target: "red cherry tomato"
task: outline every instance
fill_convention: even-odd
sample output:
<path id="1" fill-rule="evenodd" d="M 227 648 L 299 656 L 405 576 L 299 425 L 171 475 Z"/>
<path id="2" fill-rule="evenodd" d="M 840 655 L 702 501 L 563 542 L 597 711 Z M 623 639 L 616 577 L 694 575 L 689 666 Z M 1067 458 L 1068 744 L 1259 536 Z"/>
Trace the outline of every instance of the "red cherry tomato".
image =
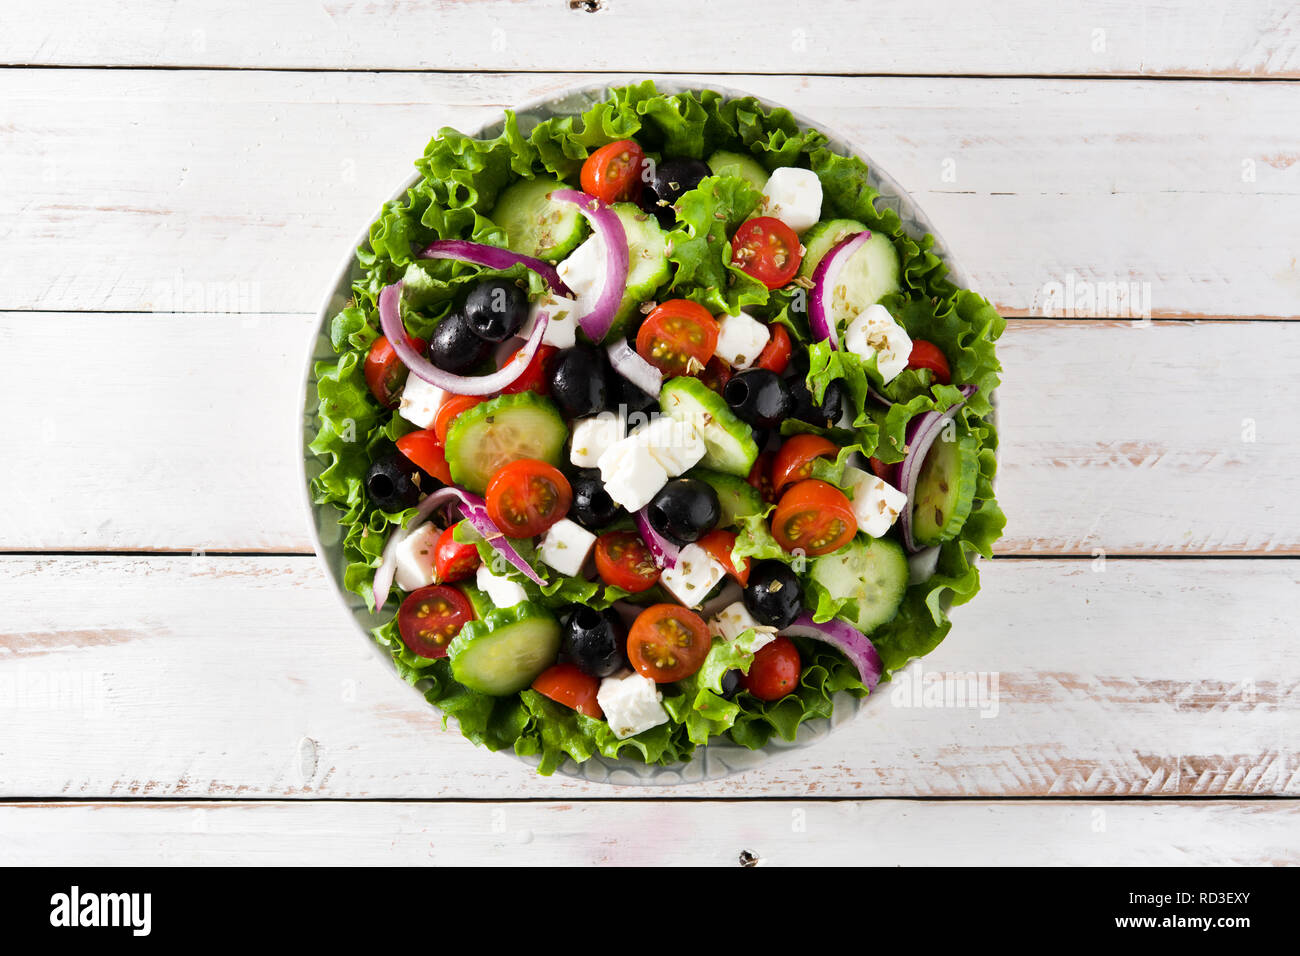
<path id="1" fill-rule="evenodd" d="M 455 524 L 445 529 L 440 535 L 435 545 L 434 564 L 436 579 L 439 583 L 448 583 L 465 579 L 475 572 L 480 563 L 479 551 L 473 544 L 456 541 L 454 537 Z"/>
<path id="2" fill-rule="evenodd" d="M 568 479 L 554 466 L 536 459 L 518 459 L 500 468 L 487 485 L 485 497 L 488 516 L 507 537 L 526 538 L 541 534 L 565 516 L 572 502 L 572 491 Z"/>
<path id="3" fill-rule="evenodd" d="M 770 337 L 768 342 L 755 361 L 753 366 L 768 369 L 778 374 L 783 373 L 788 365 L 792 354 L 792 343 L 788 332 L 785 326 L 778 323 L 769 326 Z"/>
<path id="4" fill-rule="evenodd" d="M 690 375 L 702 370 L 713 356 L 717 345 L 719 330 L 718 322 L 703 306 L 685 299 L 673 299 L 660 304 L 647 316 L 637 335 L 636 350 L 645 360 L 659 369 L 667 376 Z"/>
<path id="5" fill-rule="evenodd" d="M 950 384 L 951 380 L 950 368 L 947 360 L 942 351 L 934 344 L 926 340 L 914 339 L 907 367 L 915 369 L 928 369 L 933 372 L 935 380 L 938 384 Z"/>
<path id="6" fill-rule="evenodd" d="M 696 543 L 723 566 L 727 574 L 743 587 L 747 585 L 750 569 L 749 559 L 741 558 L 739 569 L 733 564 L 732 553 L 738 536 L 736 532 L 724 529 L 715 529 L 704 536 Z"/>
<path id="7" fill-rule="evenodd" d="M 460 631 L 463 625 L 474 618 L 472 605 L 462 592 L 456 588 L 436 584 L 418 589 L 406 597 L 398 612 L 398 625 L 400 636 L 409 649 L 421 657 L 440 658 L 447 656 L 449 644 Z"/>
<path id="8" fill-rule="evenodd" d="M 444 447 L 433 430 L 427 429 L 409 433 L 396 440 L 396 448 L 411 461 L 433 477 L 444 484 L 452 484 L 449 466 L 446 460 Z M 423 489 L 430 492 L 434 489 Z"/>
<path id="9" fill-rule="evenodd" d="M 601 579 L 607 584 L 634 593 L 645 591 L 659 581 L 660 571 L 649 549 L 635 531 L 611 531 L 598 536 L 595 546 L 595 564 Z"/>
<path id="10" fill-rule="evenodd" d="M 756 652 L 748 673 L 741 677 L 742 688 L 764 701 L 776 701 L 798 689 L 801 673 L 801 660 L 796 646 L 786 636 L 777 636 L 774 640 Z"/>
<path id="11" fill-rule="evenodd" d="M 560 663 L 549 668 L 536 678 L 532 685 L 532 689 L 552 700 L 590 718 L 603 719 L 604 715 L 597 699 L 599 681 L 570 663 Z"/>
<path id="12" fill-rule="evenodd" d="M 839 447 L 825 437 L 809 434 L 798 434 L 789 437 L 777 451 L 772 464 L 771 478 L 774 491 L 778 497 L 787 485 L 810 477 L 814 460 L 822 456 L 829 456 L 833 458 L 839 453 Z"/>
<path id="13" fill-rule="evenodd" d="M 627 643 L 628 660 L 638 672 L 658 683 L 666 683 L 682 679 L 696 672 L 702 664 L 709 651 L 711 640 L 706 624 L 696 613 L 678 604 L 656 604 L 641 612 L 630 630 Z"/>
<path id="14" fill-rule="evenodd" d="M 364 363 L 363 372 L 368 386 L 372 394 L 380 404 L 386 407 L 393 407 L 397 405 L 400 391 L 406 379 L 408 372 L 389 342 L 385 337 L 381 336 L 372 343 Z M 425 340 L 410 336 L 409 341 L 412 347 L 422 353 L 427 346 Z"/>
<path id="15" fill-rule="evenodd" d="M 879 478 L 892 485 L 896 485 L 897 463 L 888 464 L 873 456 L 868 459 L 869 466 L 872 472 Z"/>
<path id="16" fill-rule="evenodd" d="M 793 485 L 781 498 L 772 517 L 772 533 L 777 542 L 788 552 L 800 550 L 810 557 L 831 553 L 846 545 L 857 533 L 857 520 L 849 499 L 834 486 L 820 480 L 808 479 Z"/>
<path id="17" fill-rule="evenodd" d="M 583 191 L 608 203 L 623 201 L 634 201 L 639 197 L 642 186 L 642 170 L 645 158 L 641 148 L 634 140 L 621 140 L 602 147 L 591 153 L 582 166 L 579 180 Z"/>
<path id="18" fill-rule="evenodd" d="M 710 358 L 706 366 L 699 374 L 700 380 L 709 388 L 720 395 L 723 389 L 732 376 L 732 368 L 716 356 Z"/>
<path id="19" fill-rule="evenodd" d="M 776 502 L 776 495 L 771 479 L 773 455 L 770 451 L 764 451 L 759 454 L 746 479 L 747 483 L 760 492 L 762 499 L 765 503 L 771 504 Z"/>
<path id="20" fill-rule="evenodd" d="M 800 243 L 796 234 L 784 223 L 774 217 L 756 217 L 743 223 L 732 238 L 732 264 L 761 282 L 769 289 L 779 288 L 793 279 L 799 268 L 802 256 Z"/>
<path id="21" fill-rule="evenodd" d="M 546 364 L 550 357 L 558 351 L 557 347 L 543 344 L 539 348 L 523 373 L 513 382 L 500 390 L 500 394 L 513 394 L 529 391 L 534 391 L 543 395 L 548 394 L 546 371 Z M 520 353 L 518 351 L 512 354 L 511 360 Z"/>
<path id="22" fill-rule="evenodd" d="M 475 396 L 448 395 L 439 407 L 434 420 L 433 429 L 439 442 L 445 443 L 448 430 L 451 424 L 457 416 L 484 401 L 485 397 Z"/>

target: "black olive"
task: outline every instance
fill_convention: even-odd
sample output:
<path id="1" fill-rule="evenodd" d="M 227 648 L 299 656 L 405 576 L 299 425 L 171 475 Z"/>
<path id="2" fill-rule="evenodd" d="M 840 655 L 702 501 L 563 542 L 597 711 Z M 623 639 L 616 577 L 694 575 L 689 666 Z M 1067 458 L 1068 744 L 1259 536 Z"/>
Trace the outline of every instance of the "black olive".
<path id="1" fill-rule="evenodd" d="M 715 526 L 720 517 L 720 506 L 716 490 L 704 481 L 692 478 L 677 478 L 666 483 L 654 496 L 647 507 L 646 515 L 652 527 L 671 541 L 680 545 L 695 542 Z"/>
<path id="2" fill-rule="evenodd" d="M 721 680 L 721 696 L 727 700 L 732 700 L 741 688 L 743 675 L 741 671 L 733 668 L 724 673 Z"/>
<path id="3" fill-rule="evenodd" d="M 805 381 L 810 368 L 810 360 L 807 351 L 801 348 L 797 348 L 792 356 L 788 365 L 787 370 L 793 378 Z"/>
<path id="4" fill-rule="evenodd" d="M 702 160 L 686 158 L 673 158 L 663 160 L 654 165 L 652 176 L 643 191 L 641 199 L 642 208 L 655 215 L 662 226 L 669 228 L 675 223 L 676 215 L 672 206 L 682 194 L 696 187 L 703 178 L 712 175 L 710 167 Z"/>
<path id="5" fill-rule="evenodd" d="M 513 335 L 521 328 L 528 314 L 528 302 L 526 293 L 515 283 L 501 279 L 490 279 L 480 283 L 468 295 L 463 310 L 469 325 L 476 335 L 489 342 L 500 342 Z"/>
<path id="6" fill-rule="evenodd" d="M 646 413 L 647 419 L 651 412 L 658 410 L 658 396 L 647 393 L 622 375 L 613 374 L 610 389 L 610 397 L 609 406 L 629 418 L 636 413 Z"/>
<path id="7" fill-rule="evenodd" d="M 761 428 L 779 427 L 780 422 L 789 415 L 791 407 L 791 395 L 789 385 L 775 373 L 767 369 L 758 368 L 740 372 L 731 378 L 723 388 L 723 398 L 735 414 L 744 421 Z"/>
<path id="8" fill-rule="evenodd" d="M 848 407 L 847 398 L 847 387 L 845 381 L 837 378 L 828 383 L 823 396 L 820 413 L 832 427 L 839 421 Z"/>
<path id="9" fill-rule="evenodd" d="M 436 482 L 402 454 L 395 451 L 372 463 L 365 476 L 365 487 L 371 502 L 382 511 L 395 513 L 417 505 L 422 489 L 426 493 L 433 490 Z"/>
<path id="10" fill-rule="evenodd" d="M 575 605 L 563 624 L 562 653 L 588 675 L 600 678 L 610 676 L 623 665 L 626 634 L 620 616 L 611 608 L 599 611 L 583 605 Z"/>
<path id="11" fill-rule="evenodd" d="M 789 566 L 778 560 L 769 560 L 758 563 L 751 571 L 749 581 L 743 593 L 743 602 L 750 614 L 761 624 L 779 628 L 789 627 L 802 611 L 803 598 L 801 583 Z"/>
<path id="12" fill-rule="evenodd" d="M 572 500 L 569 516 L 588 529 L 594 531 L 603 528 L 613 522 L 624 511 L 612 499 L 606 491 L 597 469 L 583 469 L 571 478 Z"/>
<path id="13" fill-rule="evenodd" d="M 546 363 L 550 396 L 570 418 L 585 417 L 606 408 L 609 392 L 609 376 L 605 354 L 591 346 L 580 345 L 556 352 Z"/>
<path id="14" fill-rule="evenodd" d="M 490 348 L 490 344 L 476 335 L 462 312 L 451 312 L 438 323 L 430 337 L 429 348 L 429 359 L 438 368 L 454 373 L 464 372 L 482 361 Z"/>
<path id="15" fill-rule="evenodd" d="M 802 378 L 791 380 L 789 387 L 792 400 L 790 416 L 799 420 L 822 427 L 832 427 L 838 422 L 845 409 L 847 389 L 843 379 L 834 379 L 826 386 L 822 403 L 818 404 Z"/>

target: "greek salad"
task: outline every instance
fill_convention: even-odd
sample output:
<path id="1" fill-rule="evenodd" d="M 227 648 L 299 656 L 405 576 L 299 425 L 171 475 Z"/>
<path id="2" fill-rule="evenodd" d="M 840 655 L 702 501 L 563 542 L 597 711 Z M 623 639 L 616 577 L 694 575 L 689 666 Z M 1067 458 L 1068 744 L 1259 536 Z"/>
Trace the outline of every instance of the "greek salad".
<path id="1" fill-rule="evenodd" d="M 1005 522 L 992 493 L 997 441 L 990 402 L 1000 369 L 993 346 L 1005 323 L 983 298 L 950 282 L 930 236 L 909 236 L 896 213 L 878 202 L 862 161 L 830 151 L 822 133 L 801 128 L 786 111 L 705 91 L 663 96 L 649 82 L 619 89 L 580 116 L 552 117 L 525 131 L 510 113 L 499 136 L 474 139 L 443 129 L 417 164 L 423 176 L 405 197 L 385 206 L 361 250 L 353 300 L 330 325 L 336 358 L 317 365 L 320 425 L 311 449 L 323 459 L 312 493 L 341 511 L 347 586 L 387 619 L 373 631 L 404 675 L 478 744 L 540 757 L 540 773 L 597 755 L 674 764 L 719 735 L 754 749 L 832 711 L 836 692 L 865 696 L 894 670 L 935 647 L 948 632 L 947 606 L 969 600 L 980 587 L 974 555 L 988 555 Z"/>

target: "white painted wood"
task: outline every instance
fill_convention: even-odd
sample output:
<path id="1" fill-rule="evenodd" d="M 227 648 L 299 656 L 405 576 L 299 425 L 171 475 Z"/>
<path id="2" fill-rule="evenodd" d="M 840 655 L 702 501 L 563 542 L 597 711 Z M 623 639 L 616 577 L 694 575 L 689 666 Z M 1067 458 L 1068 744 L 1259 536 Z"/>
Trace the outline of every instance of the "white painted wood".
<path id="1" fill-rule="evenodd" d="M 0 47 L 0 63 L 23 64 L 227 66 L 324 69 L 627 70 L 653 65 L 662 70 L 815 73 L 1024 74 L 1290 76 L 1300 74 L 1294 18 L 1284 0 L 1232 0 L 1209 5 L 1111 0 L 1053 6 L 1049 14 L 1031 0 L 932 3 L 916 6 L 825 0 L 797 10 L 788 3 L 723 0 L 703 4 L 680 0 L 640 3 L 631 0 L 532 0 L 311 3 L 301 0 L 227 0 L 217 3 L 118 2 L 10 0 Z"/>
<path id="2" fill-rule="evenodd" d="M 1293 560 L 997 560 L 984 567 L 985 587 L 974 603 L 956 610 L 954 631 L 938 649 L 878 694 L 861 715 L 810 748 L 778 755 L 756 770 L 714 784 L 647 790 L 540 777 L 510 756 L 485 752 L 440 725 L 434 710 L 396 678 L 351 625 L 311 557 L 17 557 L 0 558 L 0 797 L 401 797 L 820 796 L 1299 796 L 1300 663 L 1289 609 L 1300 605 L 1300 563 Z"/>
<path id="3" fill-rule="evenodd" d="M 0 75 L 0 309 L 302 312 L 315 308 L 354 238 L 408 173 L 432 133 L 444 124 L 472 129 L 508 107 L 592 78 L 569 74 L 390 74 L 151 71 L 9 70 Z M 1295 316 L 1300 286 L 1291 235 L 1300 216 L 1300 165 L 1294 141 L 1295 86 L 1283 83 L 736 76 L 730 83 L 789 105 L 843 132 L 900 181 L 932 216 L 980 289 L 1008 315 L 1060 313 L 1051 284 L 1137 284 L 1138 299 L 1158 316 Z M 1082 315 L 1130 315 L 1118 302 L 1089 310 Z"/>
<path id="4" fill-rule="evenodd" d="M 178 865 L 314 865 L 495 866 L 565 865 L 738 866 L 742 851 L 756 857 L 758 866 L 925 866 L 929 865 L 1174 866 L 1285 865 L 1300 859 L 1300 802 L 1107 801 L 1017 802 L 880 800 L 857 802 L 826 801 L 503 803 L 243 802 L 24 803 L 0 805 L 0 864 L 66 866 Z M 673 834 L 670 841 L 646 839 L 649 819 L 657 832 Z"/>
<path id="5" fill-rule="evenodd" d="M 8 400 L 6 466 L 0 475 L 0 550 L 95 550 L 311 551 L 298 469 L 299 378 L 314 317 L 298 315 L 89 315 L 0 313 L 0 374 Z M 1291 411 L 1292 366 L 1300 345 L 1300 324 L 1279 322 L 1120 323 L 1012 320 L 999 348 L 1006 370 L 999 411 L 1003 435 L 1000 495 L 1010 519 L 1001 553 L 1295 553 L 1300 550 L 1300 425 Z"/>

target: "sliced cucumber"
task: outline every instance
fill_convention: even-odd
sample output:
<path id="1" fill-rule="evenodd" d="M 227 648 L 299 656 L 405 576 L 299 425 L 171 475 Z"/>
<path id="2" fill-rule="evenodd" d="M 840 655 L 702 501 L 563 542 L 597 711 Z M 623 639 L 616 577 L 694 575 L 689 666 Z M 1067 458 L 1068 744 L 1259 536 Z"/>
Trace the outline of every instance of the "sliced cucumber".
<path id="1" fill-rule="evenodd" d="M 865 224 L 852 219 L 836 219 L 820 222 L 811 227 L 800 239 L 806 250 L 799 271 L 799 275 L 811 277 L 817 266 L 829 250 L 849 235 L 869 229 Z"/>
<path id="2" fill-rule="evenodd" d="M 482 494 L 488 482 L 502 466 L 522 458 L 538 459 L 554 465 L 560 464 L 568 432 L 562 417 L 551 401 L 532 391 L 498 397 L 482 403 L 462 413 L 454 419 L 447 433 L 446 456 L 453 482 L 472 492 Z"/>
<path id="3" fill-rule="evenodd" d="M 568 256 L 587 236 L 588 226 L 578 207 L 574 203 L 555 202 L 547 198 L 551 191 L 567 187 L 556 179 L 540 176 L 534 179 L 518 181 L 503 192 L 490 217 L 506 231 L 510 250 L 554 262 Z"/>
<path id="4" fill-rule="evenodd" d="M 833 597 L 853 600 L 857 606 L 857 617 L 850 622 L 865 634 L 892 619 L 900 606 L 909 581 L 909 566 L 903 548 L 894 540 L 883 538 L 871 538 L 860 534 L 845 548 L 833 554 L 813 559 L 810 576 Z"/>
<path id="5" fill-rule="evenodd" d="M 979 470 L 977 437 L 964 431 L 951 441 L 945 441 L 943 434 L 932 445 L 917 477 L 912 532 L 917 543 L 928 546 L 955 538 L 960 532 L 972 509 Z"/>
<path id="6" fill-rule="evenodd" d="M 769 173 L 759 162 L 749 155 L 719 149 L 706 162 L 714 176 L 734 176 L 745 180 L 761 192 L 769 177 Z"/>
<path id="7" fill-rule="evenodd" d="M 687 476 L 697 478 L 707 483 L 717 492 L 720 508 L 719 527 L 736 526 L 741 518 L 758 513 L 763 507 L 762 495 L 742 477 L 706 468 L 695 468 L 688 472 Z"/>
<path id="8" fill-rule="evenodd" d="M 662 388 L 660 398 L 661 411 L 674 419 L 688 421 L 695 425 L 706 445 L 706 452 L 701 462 L 703 466 L 731 475 L 746 476 L 760 453 L 749 425 L 736 417 L 721 396 L 711 390 L 698 379 L 689 377 L 677 377 L 666 382 Z"/>
<path id="9" fill-rule="evenodd" d="M 549 611 L 527 601 L 510 608 L 491 611 L 486 618 L 467 623 L 449 645 L 448 654 L 454 679 L 472 690 L 495 696 L 508 695 L 528 687 L 539 674 L 554 663 L 558 655 L 561 638 L 560 624 Z"/>
<path id="10" fill-rule="evenodd" d="M 648 299 L 653 298 L 656 291 L 669 277 L 667 235 L 654 217 L 632 203 L 616 203 L 611 208 L 618 216 L 623 226 L 628 244 L 629 268 L 624 295 L 610 331 L 606 337 L 606 341 L 614 341 L 625 333 L 631 320 L 639 317 L 639 305 Z"/>

